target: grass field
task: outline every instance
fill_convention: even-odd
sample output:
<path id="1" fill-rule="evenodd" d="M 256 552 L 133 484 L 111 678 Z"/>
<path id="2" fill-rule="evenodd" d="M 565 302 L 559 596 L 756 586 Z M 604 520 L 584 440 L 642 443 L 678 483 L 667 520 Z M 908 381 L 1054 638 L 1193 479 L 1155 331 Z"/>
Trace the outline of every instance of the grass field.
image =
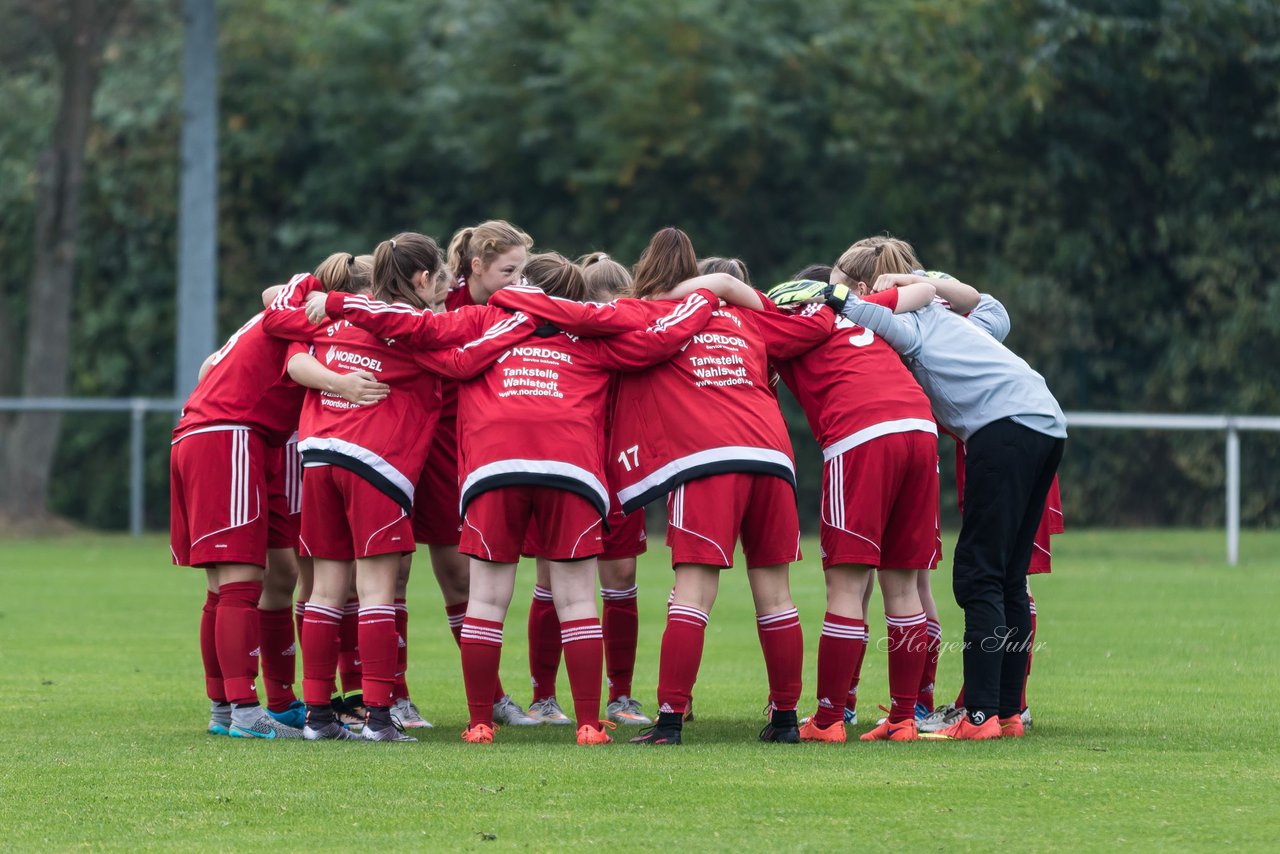
<path id="1" fill-rule="evenodd" d="M 1273 642 L 1280 591 L 1280 533 L 1245 534 L 1240 567 L 1224 567 L 1220 532 L 1084 532 L 1055 538 L 1055 574 L 1035 579 L 1040 631 L 1030 698 L 1036 726 L 1025 740 L 971 744 L 763 745 L 755 742 L 766 686 L 744 577 L 727 577 L 713 616 L 697 695 L 698 718 L 679 749 L 575 748 L 570 728 L 504 729 L 493 747 L 478 748 L 458 742 L 466 711 L 457 656 L 429 573 L 422 571 L 411 589 L 410 687 L 435 728 L 417 745 L 237 741 L 204 735 L 207 712 L 195 639 L 203 576 L 169 566 L 165 541 L 104 537 L 0 541 L 0 825 L 6 850 L 129 849 L 558 849 L 741 850 L 859 849 L 1272 848 L 1280 832 L 1280 742 L 1275 717 L 1280 656 Z M 641 643 L 636 692 L 652 712 L 659 636 L 670 577 L 659 548 L 641 565 Z M 822 608 L 820 572 L 812 558 L 792 572 L 807 639 L 805 708 L 811 708 L 814 658 Z M 504 679 L 527 702 L 523 625 L 532 572 L 522 572 L 503 665 Z M 875 703 L 887 698 L 884 657 L 871 648 L 864 671 L 862 732 L 873 723 Z M 957 641 L 961 628 L 945 568 L 936 577 L 946 642 Z M 939 697 L 945 699 L 959 682 L 959 655 L 951 654 L 940 663 Z"/>

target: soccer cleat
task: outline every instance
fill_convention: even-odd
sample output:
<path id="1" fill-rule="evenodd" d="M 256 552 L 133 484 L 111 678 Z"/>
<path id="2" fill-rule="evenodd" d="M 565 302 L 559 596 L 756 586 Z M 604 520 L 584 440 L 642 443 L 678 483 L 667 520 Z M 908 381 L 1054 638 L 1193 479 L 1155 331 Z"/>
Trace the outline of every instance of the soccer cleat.
<path id="1" fill-rule="evenodd" d="M 866 741 L 908 741 L 917 740 L 918 735 L 914 718 L 899 722 L 890 722 L 886 720 L 870 731 L 861 735 L 859 740 Z"/>
<path id="2" fill-rule="evenodd" d="M 574 722 L 564 713 L 553 695 L 542 700 L 532 703 L 528 709 L 528 717 L 532 718 L 536 723 L 554 725 L 570 725 Z"/>
<path id="3" fill-rule="evenodd" d="M 921 722 L 929 716 L 932 712 L 930 708 L 922 703 L 918 702 L 915 705 L 914 716 L 917 723 Z"/>
<path id="4" fill-rule="evenodd" d="M 795 711 L 781 711 L 774 709 L 771 714 L 771 722 L 761 730 L 758 737 L 760 741 L 774 743 L 800 743 L 800 734 Z"/>
<path id="5" fill-rule="evenodd" d="M 844 743 L 848 740 L 845 725 L 842 721 L 838 721 L 825 728 L 819 727 L 810 717 L 799 729 L 800 741 L 811 742 Z"/>
<path id="6" fill-rule="evenodd" d="M 612 743 L 612 738 L 607 734 L 606 729 L 615 729 L 617 725 L 610 721 L 601 721 L 601 725 L 598 729 L 588 724 L 578 728 L 577 733 L 577 745 L 586 746 Z"/>
<path id="7" fill-rule="evenodd" d="M 349 707 L 341 696 L 335 695 L 330 702 L 334 715 L 340 724 L 354 732 L 359 732 L 364 727 L 365 715 L 363 709 L 356 710 Z"/>
<path id="8" fill-rule="evenodd" d="M 275 739 L 299 739 L 304 737 L 301 729 L 285 725 L 278 722 L 264 711 L 261 711 L 257 718 L 247 725 L 240 725 L 233 721 L 229 729 L 229 735 L 233 737 L 244 738 Z"/>
<path id="9" fill-rule="evenodd" d="M 408 735 L 395 726 L 388 727 L 378 730 L 366 726 L 358 737 L 366 741 L 409 742 L 418 742 L 417 738 Z"/>
<path id="10" fill-rule="evenodd" d="M 306 718 L 306 707 L 303 702 L 295 700 L 288 708 L 280 712 L 276 712 L 266 709 L 268 715 L 278 722 L 287 726 L 300 729 L 304 726 Z"/>
<path id="11" fill-rule="evenodd" d="M 433 728 L 433 724 L 424 718 L 414 704 L 406 697 L 395 701 L 390 711 L 392 720 L 402 728 Z"/>
<path id="12" fill-rule="evenodd" d="M 920 738 L 935 740 L 982 740 L 997 739 L 1001 737 L 1001 728 L 999 719 L 994 716 L 986 719 L 982 724 L 976 725 L 970 722 L 967 716 L 962 716 L 950 726 L 940 731 L 924 734 Z"/>
<path id="13" fill-rule="evenodd" d="M 630 696 L 622 695 L 607 705 L 607 719 L 618 724 L 645 726 L 652 724 L 652 720 L 641 712 L 641 704 Z"/>
<path id="14" fill-rule="evenodd" d="M 539 721 L 527 714 L 523 708 L 508 695 L 504 695 L 499 701 L 494 704 L 493 717 L 495 723 L 514 726 L 528 726 L 537 725 Z"/>
<path id="15" fill-rule="evenodd" d="M 1029 707 L 1022 711 L 1020 715 L 1024 729 L 1028 730 L 1032 728 L 1033 721 L 1031 712 Z"/>
<path id="16" fill-rule="evenodd" d="M 1025 736 L 1025 726 L 1021 715 L 1013 715 L 1011 716 L 999 718 L 1000 730 L 1002 738 L 1019 738 Z"/>
<path id="17" fill-rule="evenodd" d="M 843 722 L 846 727 L 857 725 L 857 709 L 846 706 L 843 711 Z M 811 717 L 806 717 L 799 720 L 800 726 L 803 726 L 811 720 Z"/>
<path id="18" fill-rule="evenodd" d="M 210 719 L 207 730 L 209 735 L 230 735 L 231 717 L 231 703 L 211 701 Z"/>
<path id="19" fill-rule="evenodd" d="M 965 707 L 958 707 L 953 704 L 948 704 L 938 708 L 923 720 L 917 722 L 918 732 L 922 734 L 939 732 L 951 726 L 965 716 Z"/>
<path id="20" fill-rule="evenodd" d="M 494 742 L 494 728 L 484 724 L 477 724 L 473 726 L 469 726 L 462 732 L 461 737 L 462 741 L 473 744 L 489 744 Z"/>
<path id="21" fill-rule="evenodd" d="M 695 717 L 693 709 L 693 699 L 691 696 L 687 703 L 685 711 L 683 715 L 683 722 L 691 722 L 695 721 Z"/>
<path id="22" fill-rule="evenodd" d="M 307 740 L 315 741 L 322 740 L 358 740 L 359 737 L 334 719 L 314 729 L 309 723 L 303 727 L 303 737 Z"/>
<path id="23" fill-rule="evenodd" d="M 630 743 L 634 744 L 676 746 L 681 744 L 682 730 L 677 727 L 666 727 L 655 724 L 641 731 L 639 735 L 630 739 Z"/>

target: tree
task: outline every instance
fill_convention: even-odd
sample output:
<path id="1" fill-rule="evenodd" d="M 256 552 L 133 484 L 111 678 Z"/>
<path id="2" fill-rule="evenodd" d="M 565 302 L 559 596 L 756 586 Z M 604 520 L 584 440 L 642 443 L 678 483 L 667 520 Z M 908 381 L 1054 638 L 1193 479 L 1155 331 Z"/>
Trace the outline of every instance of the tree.
<path id="1" fill-rule="evenodd" d="M 39 2 L 22 3 L 21 10 L 33 18 L 54 49 L 62 73 L 58 111 L 51 140 L 37 163 L 37 193 L 33 244 L 34 254 L 30 283 L 20 391 L 25 396 L 57 396 L 67 392 L 70 324 L 86 146 L 90 130 L 93 99 L 97 87 L 105 39 L 125 0 L 67 0 L 55 3 Z M 0 473 L 0 512 L 12 518 L 40 517 L 46 513 L 51 465 L 57 447 L 61 418 L 57 413 L 21 413 L 5 425 L 4 463 Z"/>

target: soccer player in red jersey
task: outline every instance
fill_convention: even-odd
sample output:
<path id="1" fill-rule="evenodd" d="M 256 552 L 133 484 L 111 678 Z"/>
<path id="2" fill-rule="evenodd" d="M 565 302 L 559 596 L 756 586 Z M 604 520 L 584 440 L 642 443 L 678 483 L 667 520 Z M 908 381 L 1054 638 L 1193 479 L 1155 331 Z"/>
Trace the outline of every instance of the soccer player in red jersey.
<path id="1" fill-rule="evenodd" d="M 350 564 L 354 559 L 359 602 L 358 632 L 363 671 L 363 696 L 368 715 L 362 737 L 377 741 L 412 741 L 391 720 L 399 638 L 394 600 L 402 553 L 414 551 L 410 514 L 416 477 L 423 464 L 439 404 L 439 375 L 451 361 L 459 375 L 467 375 L 467 363 L 479 371 L 501 351 L 492 339 L 430 360 L 412 344 L 374 335 L 342 320 L 325 328 L 308 330 L 317 355 L 328 365 L 344 371 L 368 370 L 393 387 L 392 394 L 378 404 L 356 408 L 326 392 L 309 392 L 301 415 L 299 444 L 308 473 L 304 479 L 301 543 L 315 562 L 315 581 L 304 624 L 304 698 L 308 707 L 306 733 L 308 738 L 346 738 L 330 707 L 340 622 L 351 581 Z M 378 303 L 385 311 L 418 313 L 434 291 L 434 279 L 445 270 L 441 251 L 429 237 L 401 233 L 375 250 L 373 293 L 392 304 Z M 446 345 L 469 342 L 487 327 L 482 318 L 431 315 L 434 344 Z M 288 335 L 301 311 L 282 294 L 267 312 L 266 326 Z M 368 298 L 333 292 L 315 295 L 322 316 L 326 299 L 338 307 L 346 300 L 368 305 Z M 523 338 L 522 321 L 494 309 L 509 329 Z M 298 283 L 301 290 L 317 291 L 318 281 Z"/>
<path id="2" fill-rule="evenodd" d="M 887 720 L 862 737 L 866 740 L 914 740 L 916 704 L 927 652 L 926 616 L 918 592 L 918 575 L 936 567 L 939 556 L 937 430 L 928 400 L 894 351 L 872 333 L 840 317 L 822 344 L 792 360 L 775 363 L 785 383 L 797 398 L 823 451 L 824 469 L 820 534 L 828 603 L 818 655 L 818 709 L 800 731 L 803 740 L 841 742 L 846 738 L 844 716 L 853 676 L 866 650 L 867 629 L 862 601 L 872 570 L 878 570 L 887 623 L 891 708 Z M 839 259 L 835 268 L 850 281 L 850 289 L 866 297 L 881 268 L 900 247 L 890 244 L 879 249 L 853 247 Z M 888 301 L 902 311 L 921 307 L 933 298 L 933 287 L 924 285 L 887 293 Z M 809 305 L 800 315 L 821 310 Z"/>
<path id="3" fill-rule="evenodd" d="M 457 550 L 462 528 L 459 510 L 457 399 L 458 383 L 444 379 L 440 415 L 416 493 L 422 497 L 414 506 L 414 540 L 427 545 L 433 571 L 443 596 L 446 616 L 456 643 L 461 644 L 461 628 L 469 593 L 469 560 Z M 448 264 L 455 278 L 444 299 L 444 310 L 455 311 L 466 306 L 485 305 L 492 293 L 519 281 L 533 240 L 520 228 L 501 220 L 490 220 L 457 231 L 448 246 Z M 509 725 L 532 725 L 538 723 L 513 700 L 499 681 L 495 687 L 494 712 L 496 722 Z"/>
<path id="4" fill-rule="evenodd" d="M 611 488 L 611 504 L 598 565 L 602 603 L 602 626 L 605 650 L 606 680 L 608 689 L 607 718 L 614 723 L 645 726 L 653 723 L 631 694 L 638 637 L 636 558 L 646 550 L 647 536 L 643 509 L 623 514 Z M 571 724 L 556 700 L 555 677 L 561 655 L 560 626 L 551 592 L 549 562 L 539 557 L 536 564 L 537 577 L 528 626 L 530 672 L 534 693 L 528 714 L 543 723 Z M 590 302 L 612 302 L 630 289 L 632 281 L 630 271 L 603 252 L 593 252 L 578 259 Z M 611 382 L 605 418 L 606 437 L 612 433 L 611 421 L 618 381 Z M 525 548 L 525 554 L 538 554 L 536 543 Z"/>
<path id="5" fill-rule="evenodd" d="M 305 390 L 285 377 L 282 368 L 290 342 L 265 332 L 263 312 L 244 324 L 205 364 L 199 382 L 185 404 L 173 436 L 171 466 L 171 550 L 175 564 L 206 569 L 208 591 L 202 614 L 200 637 L 207 691 L 212 707 L 209 732 L 248 738 L 302 737 L 301 730 L 277 722 L 260 707 L 255 683 L 261 639 L 259 615 L 269 538 L 267 455 L 284 445 L 295 432 Z"/>
<path id="6" fill-rule="evenodd" d="M 799 619 L 788 589 L 787 568 L 798 555 L 799 529 L 794 497 L 794 467 L 787 430 L 768 383 L 767 356 L 789 357 L 795 353 L 794 318 L 728 306 L 717 309 L 707 327 L 673 358 L 647 371 L 624 375 L 619 388 L 608 455 L 609 476 L 625 513 L 669 493 L 669 539 L 677 584 L 663 639 L 658 693 L 659 719 L 638 741 L 647 744 L 679 744 L 683 716 L 700 663 L 706 624 L 722 570 L 732 565 L 731 553 L 742 535 L 774 706 L 771 723 L 761 734 L 761 740 L 799 742 L 795 711 L 799 696 L 803 648 Z M 722 294 L 758 308 L 764 306 L 755 290 L 730 276 L 699 277 L 692 245 L 685 233 L 670 227 L 657 233 L 637 264 L 633 293 L 640 298 L 681 294 L 676 287 L 725 286 Z M 493 303 L 528 311 L 574 333 L 592 334 L 654 315 L 663 309 L 643 300 L 622 300 L 605 307 L 551 299 L 533 289 L 513 286 L 492 297 Z M 681 418 L 663 417 L 674 410 Z"/>

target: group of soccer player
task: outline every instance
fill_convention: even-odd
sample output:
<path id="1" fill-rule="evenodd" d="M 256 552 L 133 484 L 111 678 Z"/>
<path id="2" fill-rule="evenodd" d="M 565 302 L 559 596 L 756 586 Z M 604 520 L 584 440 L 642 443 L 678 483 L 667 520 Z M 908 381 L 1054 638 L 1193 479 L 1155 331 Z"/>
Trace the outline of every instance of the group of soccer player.
<path id="1" fill-rule="evenodd" d="M 425 544 L 461 659 L 469 716 L 463 741 L 490 744 L 499 725 L 574 724 L 579 745 L 605 744 L 618 723 L 646 726 L 632 743 L 680 744 L 720 579 L 741 544 L 767 673 L 769 721 L 760 740 L 843 742 L 857 717 L 857 689 L 868 637 L 867 608 L 877 576 L 885 605 L 890 706 L 863 740 L 978 739 L 1022 736 L 1030 722 L 1025 693 L 1035 626 L 1026 574 L 1048 570 L 1049 534 L 1062 530 L 1055 474 L 1065 440 L 1065 418 L 1041 377 L 1003 345 L 1010 321 L 999 301 L 945 274 L 924 272 L 910 245 L 888 236 L 859 239 L 831 266 L 814 265 L 763 295 L 737 259 L 699 258 L 685 233 L 670 227 L 656 233 L 631 271 L 601 252 L 571 261 L 554 251 L 531 254 L 533 239 L 508 222 L 488 221 L 454 234 L 446 253 L 428 236 L 405 232 L 378 244 L 372 255 L 333 254 L 314 271 L 263 292 L 264 307 L 207 360 L 174 432 L 171 469 L 171 541 L 174 563 L 207 570 L 199 637 L 213 734 L 270 739 L 413 741 L 411 730 L 430 727 L 409 695 L 406 591 L 416 543 Z M 816 711 L 798 720 L 804 640 L 789 586 L 789 565 L 801 557 L 794 457 L 774 388 L 780 378 L 797 398 L 824 453 L 820 543 L 828 599 L 817 654 Z M 940 558 L 938 427 L 956 437 L 963 523 L 953 562 L 954 596 L 965 612 L 964 687 L 955 703 L 933 707 L 941 634 L 929 579 Z M 638 637 L 636 557 L 646 550 L 644 506 L 665 497 L 674 580 L 661 642 L 656 719 L 646 717 L 632 687 Z M 532 701 L 526 712 L 503 687 L 497 671 L 520 557 L 536 557 L 537 577 L 528 622 Z M 563 658 L 572 697 L 572 719 L 556 700 L 556 676 Z M 302 698 L 292 690 L 302 652 Z M 259 661 L 267 704 L 256 693 Z"/>

